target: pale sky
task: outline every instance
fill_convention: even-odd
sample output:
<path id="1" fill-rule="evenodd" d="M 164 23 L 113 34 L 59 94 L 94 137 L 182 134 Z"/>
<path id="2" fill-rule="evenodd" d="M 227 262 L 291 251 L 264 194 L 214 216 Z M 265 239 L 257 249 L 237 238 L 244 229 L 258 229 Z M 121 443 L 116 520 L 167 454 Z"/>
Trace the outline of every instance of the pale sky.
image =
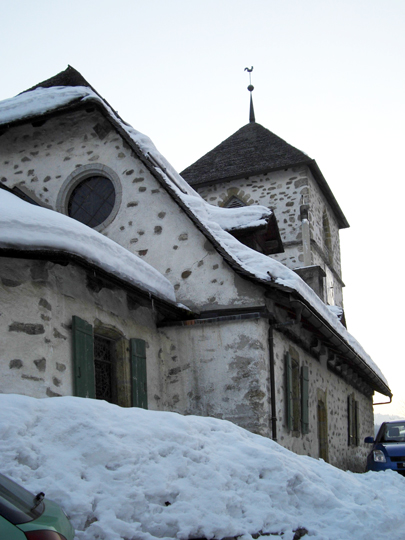
<path id="1" fill-rule="evenodd" d="M 401 160 L 404 151 L 405 95 L 405 4 L 404 0 L 96 0 L 13 0 L 0 0 L 1 14 L 0 51 L 0 99 L 8 98 L 63 70 L 70 64 L 80 72 L 128 123 L 151 138 L 163 154 L 179 172 L 248 122 L 249 99 L 247 67 L 253 66 L 255 120 L 316 160 L 352 227 L 341 232 L 344 303 L 348 328 L 383 371 L 394 394 L 393 405 L 376 407 L 374 412 L 405 415 L 405 393 L 402 389 L 405 372 L 404 354 L 401 339 L 403 334 L 402 307 L 405 303 L 402 250 L 404 225 L 402 204 L 405 192 L 405 175 Z"/>

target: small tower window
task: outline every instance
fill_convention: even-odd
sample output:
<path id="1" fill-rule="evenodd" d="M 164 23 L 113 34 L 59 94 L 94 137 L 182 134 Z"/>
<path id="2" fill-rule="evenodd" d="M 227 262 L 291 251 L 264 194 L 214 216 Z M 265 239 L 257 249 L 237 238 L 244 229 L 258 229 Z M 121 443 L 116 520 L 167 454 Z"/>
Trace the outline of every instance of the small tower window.
<path id="1" fill-rule="evenodd" d="M 224 207 L 227 208 L 237 208 L 246 206 L 244 202 L 242 200 L 235 196 L 231 196 L 229 200 L 225 203 Z"/>

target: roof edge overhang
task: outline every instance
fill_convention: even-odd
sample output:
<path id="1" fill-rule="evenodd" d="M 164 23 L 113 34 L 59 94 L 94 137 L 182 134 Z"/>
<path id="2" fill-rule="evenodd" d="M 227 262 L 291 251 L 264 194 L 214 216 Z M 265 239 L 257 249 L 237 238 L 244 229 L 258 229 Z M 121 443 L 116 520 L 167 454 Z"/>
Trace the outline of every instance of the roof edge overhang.
<path id="1" fill-rule="evenodd" d="M 148 304 L 153 303 L 153 307 L 159 311 L 164 316 L 170 315 L 177 319 L 189 318 L 192 314 L 190 310 L 184 306 L 172 302 L 140 286 L 129 282 L 101 268 L 95 264 L 78 255 L 64 251 L 59 250 L 41 249 L 36 250 L 4 246 L 0 246 L 0 257 L 33 260 L 43 260 L 66 266 L 68 264 L 74 264 L 92 272 L 100 278 L 105 280 L 135 295 Z"/>
<path id="2" fill-rule="evenodd" d="M 372 368 L 334 328 L 318 313 L 314 309 L 311 305 L 294 290 L 287 288 L 283 291 L 283 286 L 276 284 L 267 282 L 267 286 L 276 288 L 278 293 L 284 295 L 286 301 L 286 305 L 298 305 L 302 308 L 301 317 L 307 320 L 324 338 L 334 348 L 340 352 L 349 363 L 351 362 L 354 367 L 364 375 L 368 383 L 372 389 L 388 397 L 392 397 L 392 392 L 388 386 Z"/>

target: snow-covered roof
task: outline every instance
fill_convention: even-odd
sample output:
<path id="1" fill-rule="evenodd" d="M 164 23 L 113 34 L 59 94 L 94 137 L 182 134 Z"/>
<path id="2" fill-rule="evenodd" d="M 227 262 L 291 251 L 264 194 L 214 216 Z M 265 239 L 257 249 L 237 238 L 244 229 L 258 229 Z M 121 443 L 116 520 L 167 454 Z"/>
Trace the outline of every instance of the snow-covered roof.
<path id="1" fill-rule="evenodd" d="M 101 96 L 88 86 L 77 86 L 69 87 L 55 86 L 48 88 L 36 88 L 10 99 L 0 102 L 0 125 L 7 124 L 48 114 L 65 108 L 69 105 L 74 105 L 90 101 L 99 105 L 108 116 L 111 121 L 152 171 L 203 232 L 209 237 L 220 252 L 233 267 L 242 272 L 248 277 L 266 285 L 275 285 L 294 291 L 347 345 L 354 353 L 381 381 L 379 392 L 390 395 L 388 383 L 381 371 L 359 343 L 341 323 L 338 317 L 296 273 L 274 259 L 253 250 L 242 244 L 226 231 L 238 228 L 238 223 L 243 229 L 249 222 L 256 223 L 269 216 L 269 210 L 259 206 L 249 206 L 245 215 L 246 207 L 241 209 L 233 209 L 214 207 L 208 203 L 190 186 L 161 154 L 147 136 L 139 132 L 123 121 Z M 166 278 L 158 274 L 162 280 Z"/>
<path id="2" fill-rule="evenodd" d="M 169 281 L 153 267 L 115 242 L 87 226 L 69 217 L 54 211 L 33 205 L 0 188 L 0 249 L 7 249 L 33 251 L 61 252 L 76 256 L 120 279 L 147 292 L 172 303 L 177 303 L 173 287 Z"/>

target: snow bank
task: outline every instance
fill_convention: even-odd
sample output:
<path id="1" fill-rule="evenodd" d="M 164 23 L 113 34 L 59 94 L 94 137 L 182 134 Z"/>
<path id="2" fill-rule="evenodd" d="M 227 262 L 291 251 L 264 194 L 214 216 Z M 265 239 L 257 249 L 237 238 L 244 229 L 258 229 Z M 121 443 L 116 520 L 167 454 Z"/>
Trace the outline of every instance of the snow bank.
<path id="1" fill-rule="evenodd" d="M 312 540 L 367 540 L 371 539 L 404 540 L 403 509 L 405 505 L 405 479 L 395 472 L 358 474 L 341 471 L 321 461 L 293 454 L 270 440 L 250 433 L 228 422 L 204 417 L 185 417 L 172 413 L 120 408 L 101 401 L 71 397 L 39 399 L 9 394 L 0 396 L 0 436 L 1 472 L 20 482 L 35 493 L 41 491 L 64 506 L 77 532 L 76 540 L 155 540 L 159 539 L 216 538 L 244 534 L 244 540 L 252 540 L 250 535 L 260 532 L 284 532 L 283 540 L 292 540 L 294 529 L 305 526 Z"/>
<path id="2" fill-rule="evenodd" d="M 170 282 L 154 268 L 115 242 L 83 224 L 69 217 L 47 209 L 27 203 L 7 191 L 0 189 L 0 247 L 33 250 L 50 250 L 65 252 L 76 255 L 112 274 L 142 289 L 175 303 L 176 299 L 174 289 Z"/>

